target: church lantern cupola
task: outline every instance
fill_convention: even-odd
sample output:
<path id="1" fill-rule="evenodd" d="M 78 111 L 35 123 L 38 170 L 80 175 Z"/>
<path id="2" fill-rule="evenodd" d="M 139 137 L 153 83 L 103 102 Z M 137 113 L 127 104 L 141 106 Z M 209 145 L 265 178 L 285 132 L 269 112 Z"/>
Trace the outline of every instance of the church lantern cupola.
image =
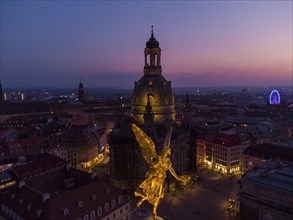
<path id="1" fill-rule="evenodd" d="M 149 40 L 146 44 L 146 48 L 144 50 L 145 61 L 144 70 L 144 74 L 150 75 L 155 74 L 160 74 L 162 73 L 161 64 L 161 50 L 159 46 L 159 43 L 154 36 L 153 29 L 153 25 L 152 28 L 151 33 L 151 37 Z"/>

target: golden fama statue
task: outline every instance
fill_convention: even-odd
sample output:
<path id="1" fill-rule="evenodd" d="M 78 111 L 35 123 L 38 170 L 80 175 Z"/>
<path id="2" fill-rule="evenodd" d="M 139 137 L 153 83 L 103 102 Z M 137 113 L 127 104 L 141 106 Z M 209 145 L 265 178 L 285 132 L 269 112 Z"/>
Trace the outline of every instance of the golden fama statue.
<path id="1" fill-rule="evenodd" d="M 172 166 L 170 158 L 171 152 L 170 147 L 170 143 L 172 131 L 172 127 L 166 137 L 162 151 L 160 155 L 157 155 L 154 144 L 151 138 L 146 135 L 141 129 L 134 124 L 131 125 L 131 126 L 141 150 L 143 156 L 149 166 L 149 169 L 146 175 L 146 179 L 139 185 L 140 192 L 136 191 L 134 196 L 142 197 L 137 204 L 138 208 L 146 199 L 153 207 L 153 218 L 157 220 L 157 208 L 161 200 L 164 196 L 164 183 L 166 176 L 166 172 L 168 171 L 179 181 L 185 185 L 190 181 L 191 177 L 189 176 L 177 176 Z"/>

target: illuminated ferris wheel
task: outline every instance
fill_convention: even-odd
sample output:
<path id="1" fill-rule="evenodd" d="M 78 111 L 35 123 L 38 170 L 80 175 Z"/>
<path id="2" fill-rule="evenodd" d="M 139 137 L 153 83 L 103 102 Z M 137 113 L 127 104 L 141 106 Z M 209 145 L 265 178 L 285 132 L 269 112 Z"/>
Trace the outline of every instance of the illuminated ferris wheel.
<path id="1" fill-rule="evenodd" d="M 280 103 L 280 93 L 276 90 L 272 90 L 269 97 L 269 101 L 271 105 L 281 104 Z"/>

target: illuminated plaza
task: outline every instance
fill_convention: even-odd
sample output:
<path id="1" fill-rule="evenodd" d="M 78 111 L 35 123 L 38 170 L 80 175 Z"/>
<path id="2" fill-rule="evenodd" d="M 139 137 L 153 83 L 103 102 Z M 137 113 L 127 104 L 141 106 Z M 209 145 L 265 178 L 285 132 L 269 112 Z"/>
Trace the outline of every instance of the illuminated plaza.
<path id="1" fill-rule="evenodd" d="M 172 193 L 167 193 L 159 206 L 157 211 L 159 216 L 167 220 L 168 219 L 179 220 L 183 219 L 187 220 L 198 219 L 207 220 L 205 219 L 213 220 L 220 219 L 226 220 L 239 219 L 236 215 L 236 210 L 235 203 L 229 201 L 229 199 L 236 201 L 236 197 L 235 193 L 236 189 L 236 179 L 223 178 L 222 174 L 205 169 L 199 181 L 190 186 L 185 189 L 182 189 Z M 146 203 L 142 205 L 142 209 L 151 214 L 151 206 Z M 136 215 L 137 211 L 132 212 L 132 220 L 138 220 L 142 218 Z M 216 184 L 220 181 L 220 184 Z"/>

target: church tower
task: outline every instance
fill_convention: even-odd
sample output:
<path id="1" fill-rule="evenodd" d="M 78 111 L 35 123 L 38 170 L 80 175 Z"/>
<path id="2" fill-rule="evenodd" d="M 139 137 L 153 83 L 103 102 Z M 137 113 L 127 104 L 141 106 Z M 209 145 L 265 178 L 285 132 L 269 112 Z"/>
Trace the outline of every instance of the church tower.
<path id="1" fill-rule="evenodd" d="M 152 25 L 151 37 L 147 43 L 146 42 L 146 47 L 144 50 L 145 65 L 144 66 L 144 74 L 147 75 L 155 75 L 160 74 L 162 73 L 161 64 L 161 50 L 159 46 L 159 42 L 154 37 L 153 31 L 153 27 Z"/>
<path id="2" fill-rule="evenodd" d="M 82 102 L 82 104 L 85 100 L 84 88 L 82 82 L 80 78 L 80 82 L 78 92 L 78 101 Z"/>
<path id="3" fill-rule="evenodd" d="M 184 106 L 184 120 L 183 122 L 185 129 L 189 130 L 190 128 L 191 121 L 192 117 L 192 113 L 191 106 L 189 100 L 189 96 L 187 93 L 186 98 Z"/>
<path id="4" fill-rule="evenodd" d="M 0 79 L 0 103 L 4 102 L 4 94 L 1 81 Z"/>
<path id="5" fill-rule="evenodd" d="M 154 36 L 153 29 L 152 25 L 151 36 L 147 42 L 144 51 L 144 74 L 140 80 L 136 81 L 131 100 L 131 112 L 137 124 L 144 125 L 144 117 L 147 110 L 145 108 L 148 104 L 152 106 L 153 120 L 154 124 L 161 124 L 167 120 L 174 120 L 175 116 L 174 97 L 173 92 L 171 86 L 171 81 L 167 81 L 162 75 L 161 60 L 161 48 L 159 47 L 159 43 Z M 152 96 L 148 96 L 148 94 L 152 94 Z"/>

